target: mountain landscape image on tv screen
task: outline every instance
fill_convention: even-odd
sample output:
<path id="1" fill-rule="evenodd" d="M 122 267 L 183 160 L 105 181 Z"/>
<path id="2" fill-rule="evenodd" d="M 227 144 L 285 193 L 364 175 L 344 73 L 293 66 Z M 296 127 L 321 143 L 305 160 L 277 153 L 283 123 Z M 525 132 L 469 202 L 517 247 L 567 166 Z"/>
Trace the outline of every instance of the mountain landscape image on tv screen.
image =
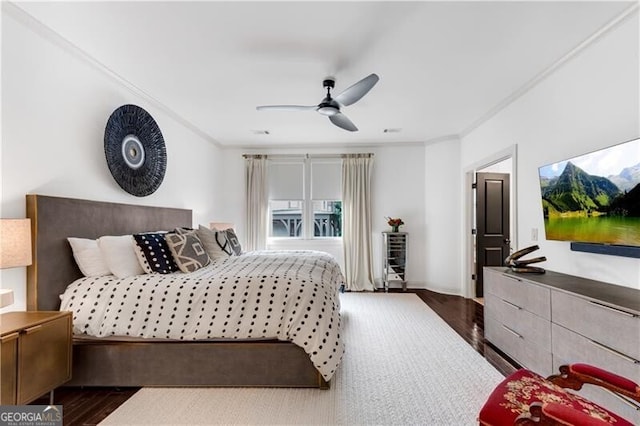
<path id="1" fill-rule="evenodd" d="M 556 240 L 631 246 L 640 246 L 640 138 L 628 142 L 539 168 L 546 240 Z"/>

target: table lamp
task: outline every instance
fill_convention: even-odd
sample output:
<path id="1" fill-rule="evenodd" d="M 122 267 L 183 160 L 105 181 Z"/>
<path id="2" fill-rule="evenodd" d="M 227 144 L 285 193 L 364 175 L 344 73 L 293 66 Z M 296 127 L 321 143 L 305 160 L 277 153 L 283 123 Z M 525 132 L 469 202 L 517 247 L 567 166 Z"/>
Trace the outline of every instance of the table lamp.
<path id="1" fill-rule="evenodd" d="M 0 269 L 29 266 L 32 262 L 31 237 L 30 219 L 0 219 Z M 9 289 L 0 289 L 0 308 L 13 304 L 13 291 Z"/>
<path id="2" fill-rule="evenodd" d="M 10 289 L 0 289 L 0 308 L 3 308 L 12 304 L 13 304 L 13 291 Z"/>

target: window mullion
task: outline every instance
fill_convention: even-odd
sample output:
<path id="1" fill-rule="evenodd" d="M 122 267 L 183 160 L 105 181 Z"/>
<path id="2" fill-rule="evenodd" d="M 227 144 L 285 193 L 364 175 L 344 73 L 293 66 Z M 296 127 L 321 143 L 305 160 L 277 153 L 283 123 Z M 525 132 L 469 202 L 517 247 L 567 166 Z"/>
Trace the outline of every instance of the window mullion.
<path id="1" fill-rule="evenodd" d="M 304 163 L 304 200 L 303 207 L 304 205 L 303 214 L 304 232 L 303 239 L 312 239 L 314 234 L 313 229 L 313 209 L 311 197 L 311 160 L 307 157 Z"/>

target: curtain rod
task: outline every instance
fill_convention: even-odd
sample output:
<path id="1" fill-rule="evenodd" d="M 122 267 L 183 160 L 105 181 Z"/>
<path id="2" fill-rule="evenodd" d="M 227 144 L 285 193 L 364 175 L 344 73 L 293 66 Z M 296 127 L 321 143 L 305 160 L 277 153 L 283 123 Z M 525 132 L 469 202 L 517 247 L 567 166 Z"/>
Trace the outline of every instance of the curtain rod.
<path id="1" fill-rule="evenodd" d="M 258 159 L 262 158 L 269 159 L 302 158 L 313 158 L 326 159 L 349 158 L 367 158 L 375 156 L 373 153 L 348 153 L 346 154 L 274 154 L 270 155 L 262 154 L 245 154 L 241 155 L 246 159 L 249 158 Z"/>

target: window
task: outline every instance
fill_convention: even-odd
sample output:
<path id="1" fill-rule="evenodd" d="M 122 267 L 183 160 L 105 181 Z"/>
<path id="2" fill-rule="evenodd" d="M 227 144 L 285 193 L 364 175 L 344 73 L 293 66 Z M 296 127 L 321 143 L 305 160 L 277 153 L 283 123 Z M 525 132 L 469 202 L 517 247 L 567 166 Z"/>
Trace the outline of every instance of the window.
<path id="1" fill-rule="evenodd" d="M 314 237 L 342 237 L 342 201 L 335 201 L 313 201 L 314 234 Z"/>
<path id="2" fill-rule="evenodd" d="M 277 237 L 302 237 L 302 221 L 303 201 L 287 201 L 275 200 L 270 202 L 271 220 L 272 231 L 270 236 Z"/>
<path id="3" fill-rule="evenodd" d="M 269 205 L 270 225 L 269 236 L 276 238 L 307 238 L 342 237 L 341 165 L 341 160 L 337 158 L 298 158 L 294 159 L 270 160 L 268 172 L 269 178 Z"/>

